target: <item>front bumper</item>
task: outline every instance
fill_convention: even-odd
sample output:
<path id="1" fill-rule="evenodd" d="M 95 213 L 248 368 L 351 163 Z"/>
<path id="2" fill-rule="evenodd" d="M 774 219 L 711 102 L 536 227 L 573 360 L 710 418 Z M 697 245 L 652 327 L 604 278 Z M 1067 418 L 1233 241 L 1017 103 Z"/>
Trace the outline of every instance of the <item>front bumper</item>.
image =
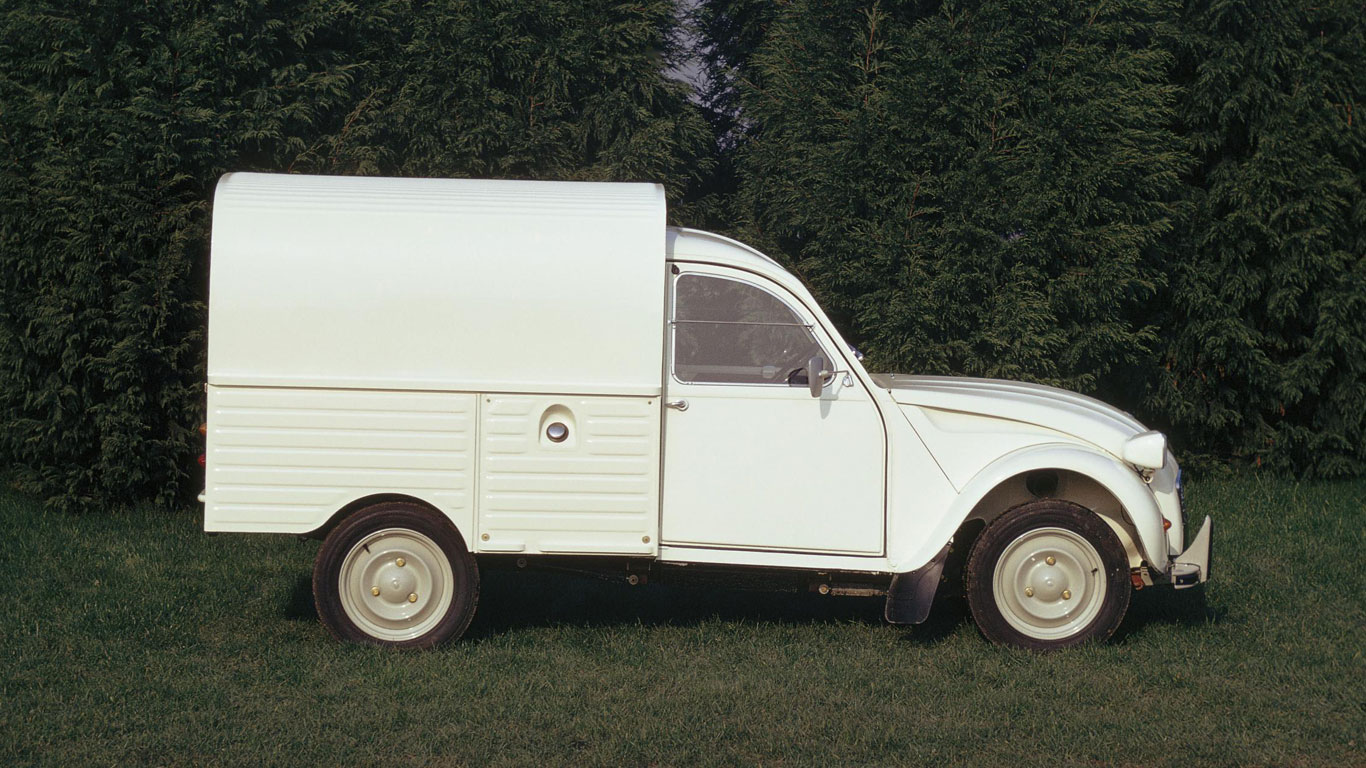
<path id="1" fill-rule="evenodd" d="M 1175 558 L 1169 566 L 1167 575 L 1170 582 L 1177 589 L 1192 587 L 1204 583 L 1209 579 L 1211 558 L 1212 519 L 1207 515 L 1200 529 L 1187 549 Z"/>

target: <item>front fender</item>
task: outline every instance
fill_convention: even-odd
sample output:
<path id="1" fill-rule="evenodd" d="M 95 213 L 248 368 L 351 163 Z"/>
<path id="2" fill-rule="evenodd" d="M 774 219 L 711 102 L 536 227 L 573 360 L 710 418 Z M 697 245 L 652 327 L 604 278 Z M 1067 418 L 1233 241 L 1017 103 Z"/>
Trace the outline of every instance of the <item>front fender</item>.
<path id="1" fill-rule="evenodd" d="M 1117 499 L 1137 539 L 1136 544 L 1147 563 L 1156 569 L 1165 569 L 1168 559 L 1163 519 L 1154 496 L 1137 472 L 1107 454 L 1080 445 L 1065 443 L 1046 443 L 1024 447 L 1003 455 L 982 469 L 967 482 L 947 512 L 901 564 L 912 566 L 898 570 L 911 570 L 928 562 L 969 516 L 978 503 L 991 491 L 1009 479 L 1026 472 L 1049 469 L 1070 471 L 1091 478 Z"/>

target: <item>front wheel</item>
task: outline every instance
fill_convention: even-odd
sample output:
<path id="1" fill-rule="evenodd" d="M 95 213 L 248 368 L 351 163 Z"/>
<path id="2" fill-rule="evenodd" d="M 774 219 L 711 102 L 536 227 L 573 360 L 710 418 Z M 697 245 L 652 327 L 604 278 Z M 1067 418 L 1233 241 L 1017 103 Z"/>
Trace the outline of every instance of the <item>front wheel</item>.
<path id="1" fill-rule="evenodd" d="M 1054 499 L 1045 499 L 1014 507 L 988 526 L 975 542 L 966 567 L 965 585 L 971 612 L 982 634 L 994 642 L 1033 650 L 1051 650 L 1109 638 L 1118 627 L 1128 607 L 1132 590 L 1124 548 L 1113 530 L 1098 515 L 1076 504 Z"/>
<path id="2" fill-rule="evenodd" d="M 478 568 L 455 527 L 437 513 L 414 503 L 390 502 L 367 507 L 344 520 L 327 536 L 315 560 L 313 579 L 315 601 L 322 624 L 338 639 L 395 647 L 427 648 L 461 635 L 469 625 L 477 604 L 479 580 Z"/>

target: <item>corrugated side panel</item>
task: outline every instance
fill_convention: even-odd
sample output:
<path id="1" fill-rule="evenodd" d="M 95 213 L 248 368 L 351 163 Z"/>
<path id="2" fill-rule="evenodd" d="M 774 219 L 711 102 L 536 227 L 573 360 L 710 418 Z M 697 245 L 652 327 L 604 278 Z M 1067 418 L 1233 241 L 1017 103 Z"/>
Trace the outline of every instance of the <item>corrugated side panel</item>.
<path id="1" fill-rule="evenodd" d="M 423 499 L 449 515 L 468 540 L 473 522 L 473 460 L 478 396 L 473 394 L 209 386 L 208 394 L 209 426 L 207 458 L 205 528 L 211 531 L 307 532 L 320 526 L 340 508 L 357 499 L 377 493 L 401 493 Z"/>
<path id="2" fill-rule="evenodd" d="M 654 554 L 657 548 L 660 398 L 622 397 L 557 397 L 529 395 L 487 395 L 482 398 L 480 421 L 479 551 L 492 552 L 627 554 Z M 568 433 L 562 442 L 554 442 L 546 433 L 553 424 L 564 424 Z"/>

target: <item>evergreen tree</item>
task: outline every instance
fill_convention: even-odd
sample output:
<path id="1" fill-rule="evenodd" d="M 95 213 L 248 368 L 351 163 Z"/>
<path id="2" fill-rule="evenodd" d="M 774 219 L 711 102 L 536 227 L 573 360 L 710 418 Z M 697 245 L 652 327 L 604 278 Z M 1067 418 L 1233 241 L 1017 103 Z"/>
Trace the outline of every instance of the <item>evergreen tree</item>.
<path id="1" fill-rule="evenodd" d="M 1242 463 L 1330 475 L 1360 473 L 1366 466 L 1366 170 L 1366 133 L 1359 108 L 1366 83 L 1366 7 L 1359 2 L 1276 0 L 1252 4 L 1222 0 L 1199 0 L 1188 7 L 1181 68 L 1186 85 L 1179 116 L 1198 157 L 1188 182 L 1193 212 L 1168 255 L 1173 290 L 1166 324 L 1164 363 L 1151 397 L 1152 411 L 1168 414 L 1186 444 L 1218 459 L 1234 455 Z"/>
<path id="2" fill-rule="evenodd" d="M 687 194 L 711 151 L 710 133 L 682 87 L 664 80 L 674 8 L 668 0 L 622 5 L 551 0 L 411 3 L 389 0 L 360 5 L 253 0 L 229 4 L 121 0 L 77 6 L 33 0 L 15 0 L 0 11 L 0 334 L 0 459 L 18 470 L 20 484 L 64 508 L 152 498 L 166 504 L 199 491 L 202 477 L 193 459 L 201 450 L 205 278 L 212 189 L 220 174 L 232 170 L 665 180 L 675 195 Z"/>
<path id="3" fill-rule="evenodd" d="M 445 0 L 403 18 L 404 28 L 379 63 L 384 75 L 366 80 L 356 114 L 347 128 L 356 138 L 337 136 L 309 157 L 306 167 L 414 176 L 648 181 L 664 183 L 675 215 L 710 169 L 712 136 L 698 109 L 688 101 L 688 86 L 661 76 L 668 63 L 679 55 L 673 32 L 676 9 L 671 1 L 630 6 L 550 0 L 534 2 L 471 2 Z"/>
<path id="4" fill-rule="evenodd" d="M 1156 248 L 1171 225 L 1183 157 L 1181 143 L 1170 127 L 1174 94 L 1167 80 L 1171 60 L 1165 48 L 1175 7 L 1164 0 L 1130 0 L 1114 3 L 990 0 L 884 7 L 878 3 L 796 1 L 775 11 L 739 82 L 740 103 L 750 130 L 739 149 L 745 236 L 792 260 L 848 335 L 865 347 L 875 367 L 920 373 L 953 373 L 1039 380 L 1136 403 L 1157 334 L 1152 303 L 1163 277 L 1151 268 Z"/>
<path id="5" fill-rule="evenodd" d="M 774 0 L 713 0 L 696 5 L 690 15 L 699 39 L 696 43 L 704 71 L 704 84 L 699 95 L 708 108 L 717 136 L 725 148 L 732 149 L 739 140 L 743 127 L 739 96 L 739 83 L 753 80 L 755 74 L 750 64 L 753 55 L 761 46 L 778 7 Z"/>
<path id="6" fill-rule="evenodd" d="M 219 174 L 234 166 L 283 167 L 295 149 L 346 111 L 358 66 L 349 46 L 364 45 L 366 31 L 386 25 L 391 8 L 380 4 L 370 11 L 303 3 L 278 9 L 247 3 L 201 8 L 197 4 L 124 1 L 77 6 L 41 3 L 10 4 L 0 17 L 0 135 L 6 162 L 0 185 L 0 455 L 19 469 L 22 485 L 67 508 L 149 497 L 166 502 L 196 487 L 197 424 L 202 420 L 203 286 L 210 193 Z"/>

